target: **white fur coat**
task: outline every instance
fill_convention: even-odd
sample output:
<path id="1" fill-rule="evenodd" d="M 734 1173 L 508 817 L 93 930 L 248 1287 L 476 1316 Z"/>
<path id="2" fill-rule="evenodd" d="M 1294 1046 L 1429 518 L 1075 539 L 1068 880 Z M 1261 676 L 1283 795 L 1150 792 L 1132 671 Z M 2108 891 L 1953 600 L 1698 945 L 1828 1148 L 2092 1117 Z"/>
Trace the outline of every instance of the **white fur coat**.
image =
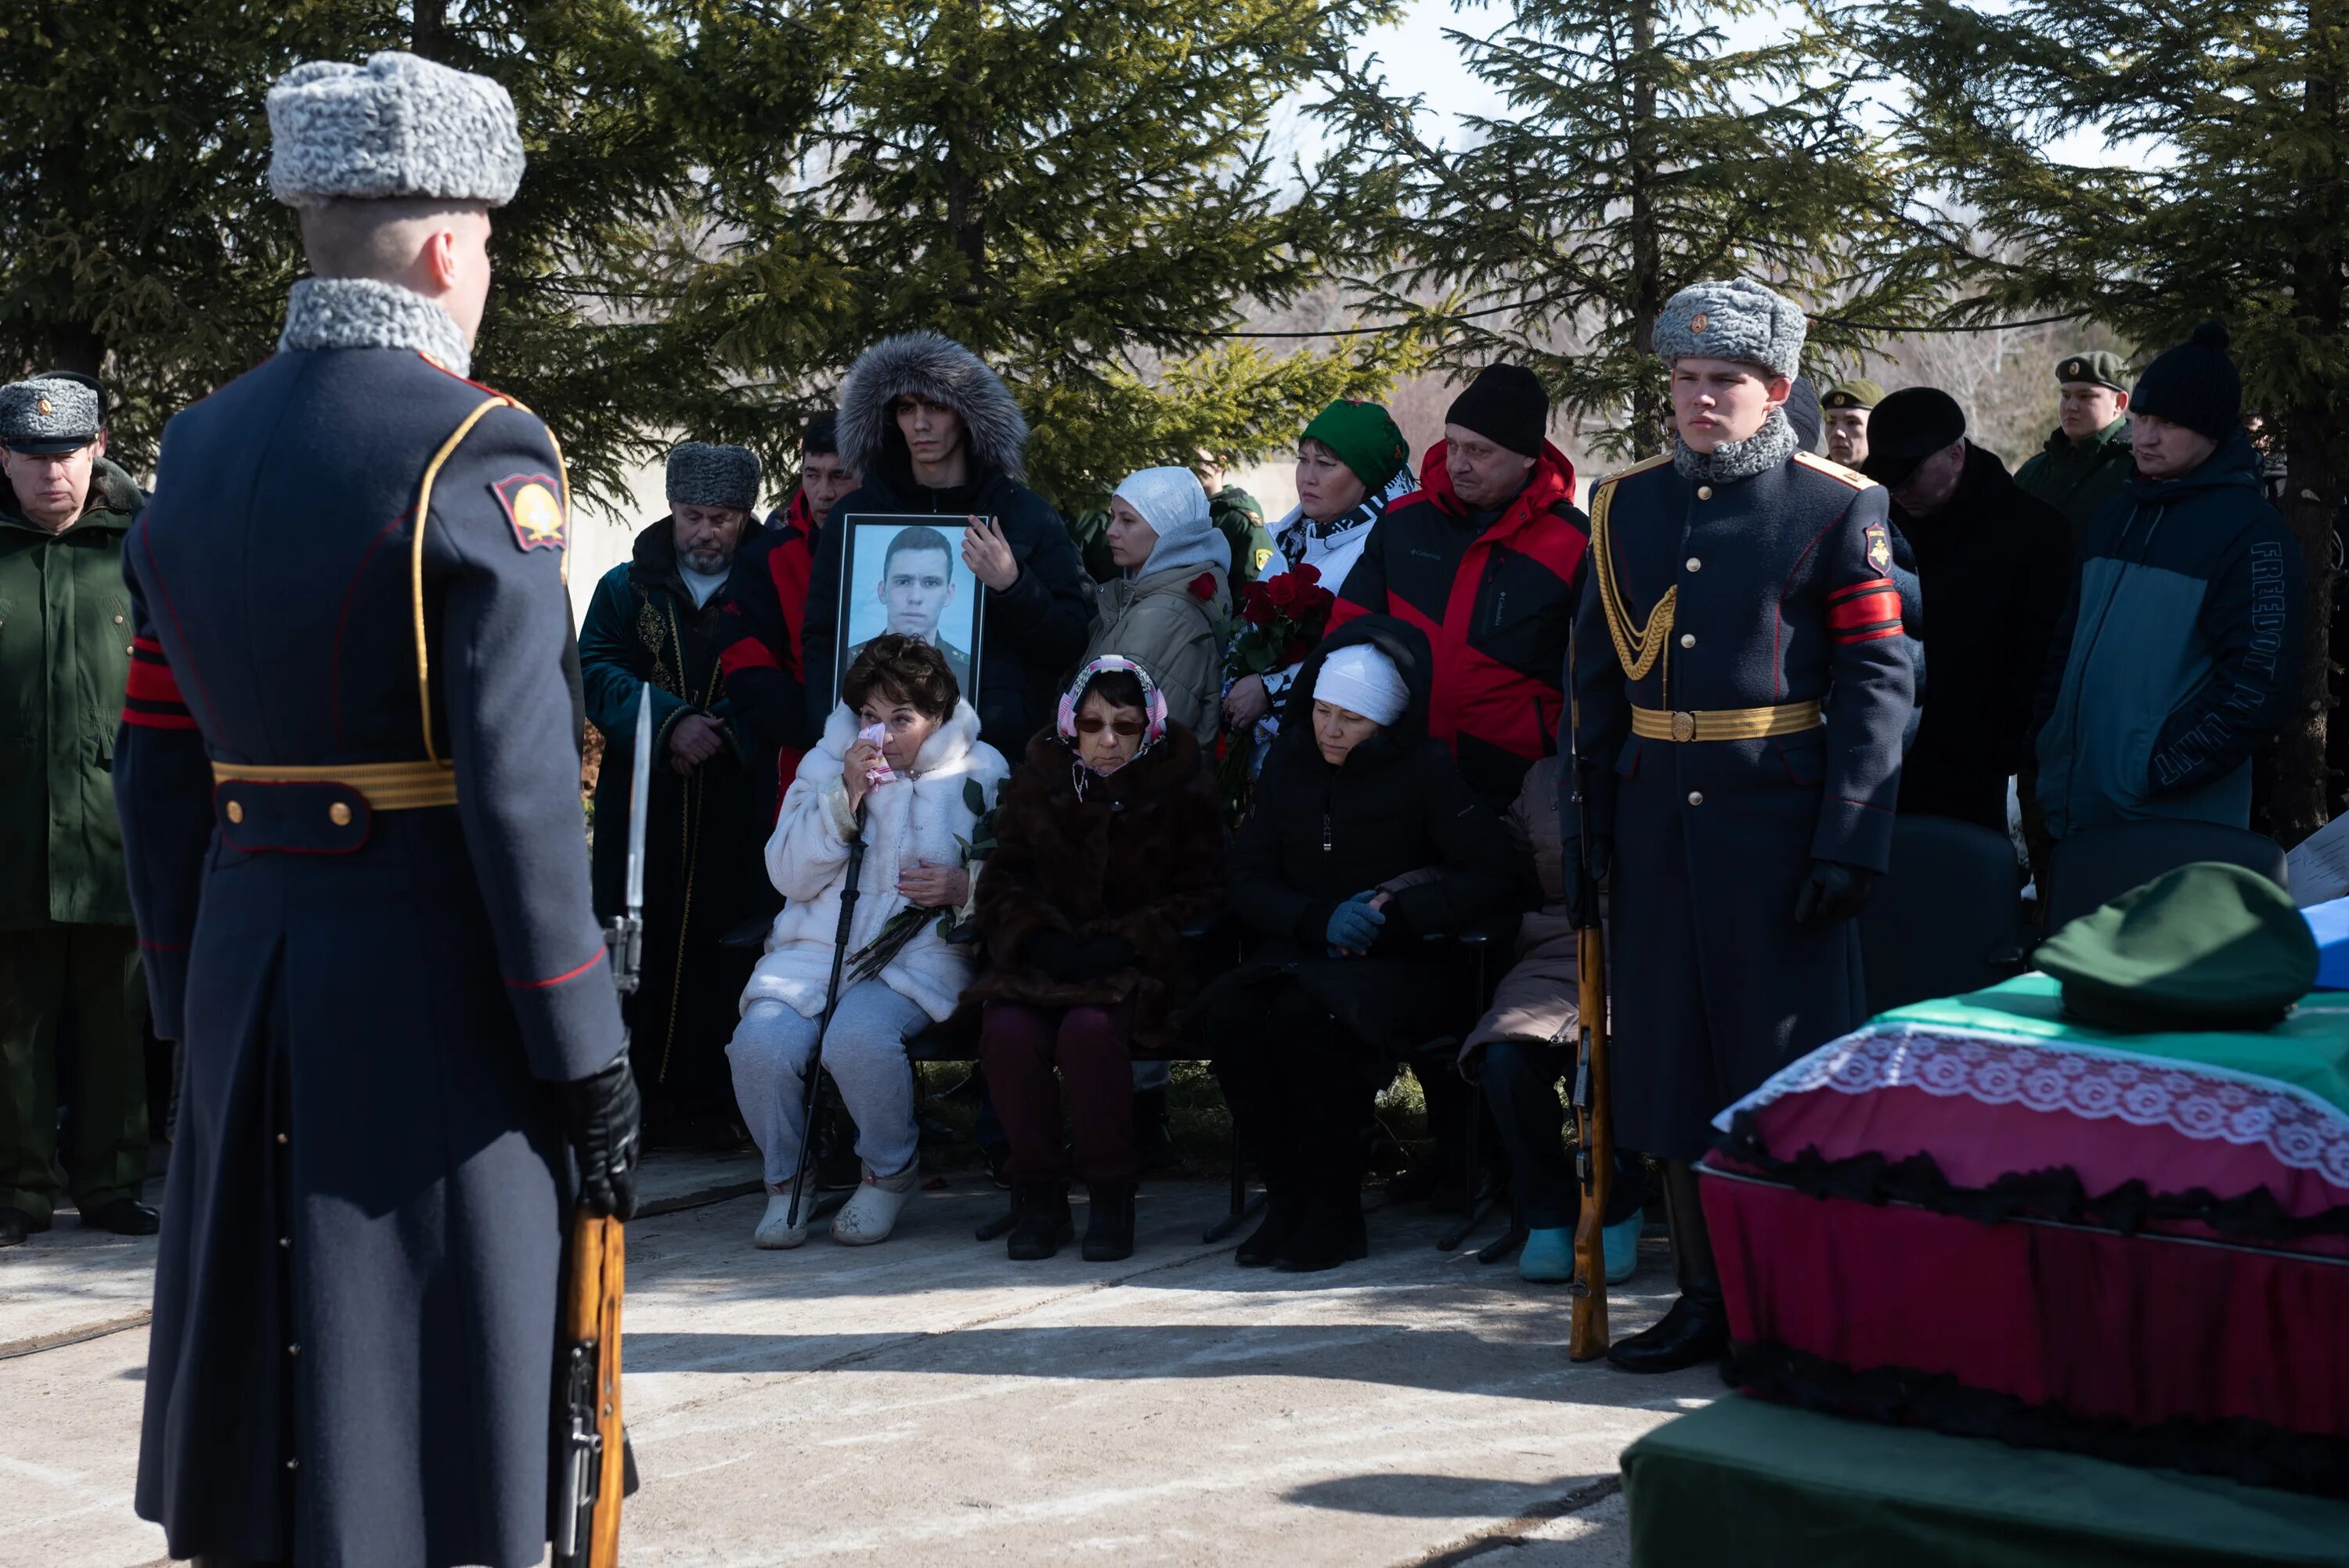
<path id="1" fill-rule="evenodd" d="M 837 705 L 818 745 L 803 756 L 764 854 L 771 880 L 789 902 L 777 917 L 740 1006 L 778 999 L 811 1018 L 822 1013 L 839 921 L 853 820 L 843 779 L 843 759 L 858 729 L 850 707 Z M 965 781 L 976 780 L 990 805 L 1009 769 L 1000 753 L 978 739 L 979 719 L 967 702 L 958 702 L 955 711 L 920 748 L 914 775 L 876 786 L 866 794 L 864 853 L 848 946 L 850 955 L 873 940 L 906 901 L 895 891 L 900 873 L 922 864 L 957 866 L 977 820 L 965 798 Z M 882 972 L 882 981 L 939 1021 L 952 1014 L 972 965 L 966 950 L 944 943 L 932 922 L 915 936 Z"/>

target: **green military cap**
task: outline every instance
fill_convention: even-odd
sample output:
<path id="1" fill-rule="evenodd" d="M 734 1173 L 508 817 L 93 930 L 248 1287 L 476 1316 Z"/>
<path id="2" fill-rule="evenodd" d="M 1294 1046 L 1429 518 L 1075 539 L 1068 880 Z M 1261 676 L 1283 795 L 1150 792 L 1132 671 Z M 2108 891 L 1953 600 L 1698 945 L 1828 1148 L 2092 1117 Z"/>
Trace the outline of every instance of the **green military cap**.
<path id="1" fill-rule="evenodd" d="M 2122 356 L 2109 350 L 2069 354 L 2056 362 L 2055 372 L 2059 384 L 2084 382 L 2126 392 L 2131 388 L 2123 378 L 2126 368 Z"/>
<path id="2" fill-rule="evenodd" d="M 2061 980 L 2065 1010 L 2095 1026 L 2131 1032 L 2259 1029 L 2273 1026 L 2315 983 L 2320 954 L 2308 924 L 2282 888 L 2259 873 L 2236 865 L 2206 861 L 2179 867 L 2067 923 L 2035 952 L 2035 966 Z"/>
<path id="3" fill-rule="evenodd" d="M 1858 409 L 1865 410 L 1872 409 L 1887 397 L 1884 389 L 1873 380 L 1859 378 L 1846 381 L 1834 386 L 1820 400 L 1823 408 L 1833 410 Z"/>

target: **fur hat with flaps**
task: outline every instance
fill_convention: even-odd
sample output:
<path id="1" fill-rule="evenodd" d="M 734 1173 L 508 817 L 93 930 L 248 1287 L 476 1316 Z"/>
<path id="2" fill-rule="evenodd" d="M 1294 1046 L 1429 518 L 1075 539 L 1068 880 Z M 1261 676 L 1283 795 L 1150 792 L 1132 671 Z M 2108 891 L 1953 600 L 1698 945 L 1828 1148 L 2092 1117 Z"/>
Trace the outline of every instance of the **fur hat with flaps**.
<path id="1" fill-rule="evenodd" d="M 365 66 L 318 60 L 293 67 L 272 87 L 265 101 L 272 139 L 269 181 L 276 200 L 299 209 L 337 201 L 420 198 L 501 206 L 512 200 L 524 169 L 525 158 L 513 104 L 505 88 L 487 77 L 459 71 L 410 54 L 387 51 L 371 56 Z"/>
<path id="2" fill-rule="evenodd" d="M 838 424 L 839 454 L 862 474 L 870 475 L 906 463 L 906 451 L 894 415 L 896 400 L 909 396 L 955 410 L 965 427 L 970 454 L 977 465 L 1017 480 L 1024 476 L 1023 450 L 1030 432 L 1024 417 L 1005 384 L 971 351 L 939 333 L 921 331 L 889 337 L 864 351 L 840 387 Z"/>
<path id="3" fill-rule="evenodd" d="M 1743 278 L 1692 284 L 1671 296 L 1653 329 L 1653 351 L 1669 365 L 1682 358 L 1707 358 L 1743 362 L 1790 378 L 1798 374 L 1807 330 L 1805 315 L 1794 303 L 1753 279 Z"/>

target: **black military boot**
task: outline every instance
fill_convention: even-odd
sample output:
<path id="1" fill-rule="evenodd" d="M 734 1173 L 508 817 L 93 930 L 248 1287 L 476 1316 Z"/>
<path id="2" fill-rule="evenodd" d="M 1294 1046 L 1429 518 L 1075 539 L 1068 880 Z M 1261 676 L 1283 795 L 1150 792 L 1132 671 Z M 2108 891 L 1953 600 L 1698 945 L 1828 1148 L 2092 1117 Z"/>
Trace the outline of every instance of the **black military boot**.
<path id="1" fill-rule="evenodd" d="M 1135 1226 L 1136 1182 L 1089 1182 L 1089 1220 L 1081 1255 L 1089 1262 L 1119 1261 L 1133 1255 Z"/>
<path id="2" fill-rule="evenodd" d="M 0 1247 L 11 1247 L 23 1244 L 32 1233 L 50 1228 L 45 1223 L 36 1222 L 27 1212 L 12 1207 L 0 1207 Z"/>
<path id="3" fill-rule="evenodd" d="M 160 1216 L 156 1209 L 130 1198 L 119 1198 L 81 1214 L 81 1223 L 84 1227 L 102 1230 L 127 1236 L 154 1235 L 160 1229 Z"/>
<path id="4" fill-rule="evenodd" d="M 1698 1193 L 1696 1171 L 1690 1163 L 1671 1161 L 1663 1164 L 1663 1181 L 1680 1297 L 1655 1326 L 1612 1344 L 1607 1355 L 1619 1368 L 1637 1372 L 1668 1372 L 1721 1359 L 1728 1349 L 1728 1328 L 1724 1300 Z"/>
<path id="5" fill-rule="evenodd" d="M 1013 1189 L 1015 1220 L 1007 1241 L 1007 1257 L 1016 1261 L 1034 1261 L 1050 1258 L 1074 1236 L 1067 1181 L 1015 1182 Z"/>
<path id="6" fill-rule="evenodd" d="M 1286 1177 L 1278 1179 L 1269 1171 L 1265 1173 L 1267 1194 L 1266 1211 L 1257 1229 L 1236 1249 L 1235 1259 L 1243 1267 L 1262 1267 L 1274 1264 L 1295 1234 L 1305 1215 L 1307 1206 L 1304 1195 Z"/>

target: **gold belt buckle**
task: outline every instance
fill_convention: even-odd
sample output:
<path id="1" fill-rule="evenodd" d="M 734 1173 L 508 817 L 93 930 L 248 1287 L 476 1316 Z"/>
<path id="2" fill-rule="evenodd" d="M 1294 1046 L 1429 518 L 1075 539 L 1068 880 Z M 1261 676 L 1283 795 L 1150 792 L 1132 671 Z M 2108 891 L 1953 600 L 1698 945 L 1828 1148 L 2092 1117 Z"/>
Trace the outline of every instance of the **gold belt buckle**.
<path id="1" fill-rule="evenodd" d="M 1674 711 L 1671 717 L 1671 729 L 1672 740 L 1679 743 L 1690 743 L 1695 739 L 1697 726 L 1695 714 L 1686 711 Z"/>

